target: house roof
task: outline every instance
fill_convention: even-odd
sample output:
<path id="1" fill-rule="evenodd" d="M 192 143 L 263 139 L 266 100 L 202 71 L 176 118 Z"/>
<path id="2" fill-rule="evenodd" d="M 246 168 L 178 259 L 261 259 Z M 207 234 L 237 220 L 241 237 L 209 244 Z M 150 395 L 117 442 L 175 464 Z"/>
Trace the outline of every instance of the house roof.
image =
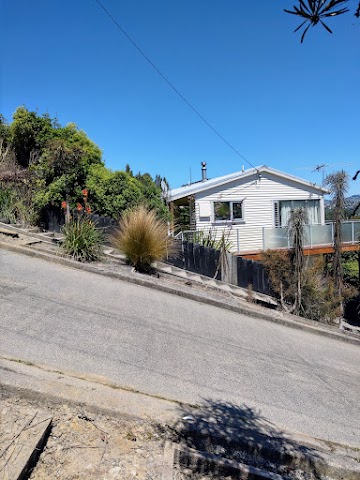
<path id="1" fill-rule="evenodd" d="M 209 180 L 201 181 L 178 188 L 169 190 L 168 201 L 173 201 L 204 191 L 230 183 L 239 179 L 244 179 L 256 175 L 268 173 L 283 179 L 289 180 L 305 187 L 311 188 L 317 191 L 321 194 L 326 194 L 330 192 L 325 188 L 303 179 L 293 176 L 281 171 L 263 165 L 254 168 L 214 178 Z"/>

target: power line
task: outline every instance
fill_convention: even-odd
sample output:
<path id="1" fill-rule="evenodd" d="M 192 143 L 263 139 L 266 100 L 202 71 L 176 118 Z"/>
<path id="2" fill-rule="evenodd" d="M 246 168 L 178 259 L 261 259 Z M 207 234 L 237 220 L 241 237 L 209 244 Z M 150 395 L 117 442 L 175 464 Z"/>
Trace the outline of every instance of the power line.
<path id="1" fill-rule="evenodd" d="M 157 73 L 167 84 L 184 102 L 222 141 L 233 151 L 253 168 L 257 170 L 255 166 L 236 149 L 233 145 L 210 124 L 207 120 L 187 99 L 174 85 L 160 70 L 151 60 L 139 46 L 124 29 L 117 21 L 101 2 L 100 0 L 95 0 L 102 9 L 116 26 L 125 36 L 129 41 L 138 51 L 143 57 L 153 68 Z"/>

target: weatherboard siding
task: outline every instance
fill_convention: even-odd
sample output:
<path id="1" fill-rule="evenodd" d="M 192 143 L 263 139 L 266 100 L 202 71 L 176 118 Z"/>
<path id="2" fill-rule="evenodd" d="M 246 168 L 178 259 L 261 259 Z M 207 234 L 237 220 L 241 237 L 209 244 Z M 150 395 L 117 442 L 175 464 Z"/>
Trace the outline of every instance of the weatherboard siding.
<path id="1" fill-rule="evenodd" d="M 203 192 L 195 194 L 195 204 L 196 226 L 197 230 L 216 230 L 217 237 L 221 237 L 222 233 L 225 232 L 232 244 L 232 251 L 240 253 L 261 250 L 263 246 L 263 227 L 274 227 L 274 202 L 280 200 L 321 200 L 320 207 L 322 222 L 324 224 L 324 204 L 322 195 L 315 189 L 297 184 L 291 180 L 282 179 L 270 174 L 262 174 L 260 180 L 255 176 L 246 178 L 242 183 L 239 179 L 224 186 L 219 186 Z M 213 201 L 243 201 L 243 221 L 239 223 L 227 224 L 214 221 Z M 211 212 L 210 221 L 200 220 L 200 212 Z"/>

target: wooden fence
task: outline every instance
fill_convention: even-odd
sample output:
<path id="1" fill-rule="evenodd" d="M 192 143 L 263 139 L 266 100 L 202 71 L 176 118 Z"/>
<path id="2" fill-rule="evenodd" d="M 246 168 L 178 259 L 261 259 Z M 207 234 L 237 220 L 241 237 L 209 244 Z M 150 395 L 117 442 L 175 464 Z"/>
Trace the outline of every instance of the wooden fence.
<path id="1" fill-rule="evenodd" d="M 271 295 L 271 290 L 267 274 L 264 266 L 260 263 L 227 253 L 226 267 L 221 270 L 219 266 L 220 251 L 190 242 L 184 241 L 182 244 L 182 255 L 168 259 L 169 263 L 186 270 L 223 281 L 240 287 L 247 288 L 251 284 L 254 291 L 265 294 Z"/>
<path id="2" fill-rule="evenodd" d="M 64 214 L 61 210 L 57 209 L 51 210 L 45 212 L 41 221 L 41 227 L 45 230 L 56 232 L 60 232 L 62 227 L 65 223 L 65 219 Z M 96 224 L 97 228 L 103 229 L 106 232 L 110 233 L 110 230 L 117 226 L 117 222 L 113 219 L 111 217 L 101 216 L 94 213 L 90 215 L 91 220 Z M 76 218 L 81 214 L 76 211 L 71 214 Z"/>

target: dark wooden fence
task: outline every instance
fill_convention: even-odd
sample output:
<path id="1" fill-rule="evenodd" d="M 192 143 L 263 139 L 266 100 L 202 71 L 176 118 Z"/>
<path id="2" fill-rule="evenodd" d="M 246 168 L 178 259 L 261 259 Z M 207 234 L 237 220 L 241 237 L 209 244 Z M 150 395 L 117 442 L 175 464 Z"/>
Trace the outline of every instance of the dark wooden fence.
<path id="1" fill-rule="evenodd" d="M 272 295 L 267 273 L 263 265 L 259 262 L 254 261 L 237 256 L 232 256 L 236 261 L 237 281 L 237 285 L 244 288 L 248 288 L 249 285 L 252 285 L 254 291 L 268 295 Z"/>
<path id="2" fill-rule="evenodd" d="M 65 219 L 63 211 L 59 209 L 55 209 L 51 210 L 49 208 L 43 215 L 41 222 L 41 227 L 45 230 L 56 232 L 60 232 L 62 227 L 65 223 Z M 110 217 L 102 216 L 95 214 L 91 214 L 90 217 L 92 221 L 96 224 L 97 228 L 102 228 L 105 232 L 110 233 L 110 230 L 115 228 L 117 225 L 116 221 Z M 74 210 L 71 214 L 76 218 L 82 214 Z"/>
<path id="3" fill-rule="evenodd" d="M 185 241 L 183 243 L 179 242 L 179 252 L 181 253 L 168 259 L 168 263 L 191 272 L 218 279 L 221 280 L 221 273 L 218 267 L 220 252 L 211 248 L 189 242 Z"/>
<path id="4" fill-rule="evenodd" d="M 182 244 L 182 254 L 167 261 L 173 265 L 189 271 L 220 280 L 245 288 L 251 285 L 254 291 L 265 294 L 271 295 L 271 290 L 267 274 L 265 268 L 261 263 L 235 256 L 231 254 L 227 254 L 227 268 L 222 271 L 218 268 L 220 253 L 218 250 L 185 241 Z"/>

